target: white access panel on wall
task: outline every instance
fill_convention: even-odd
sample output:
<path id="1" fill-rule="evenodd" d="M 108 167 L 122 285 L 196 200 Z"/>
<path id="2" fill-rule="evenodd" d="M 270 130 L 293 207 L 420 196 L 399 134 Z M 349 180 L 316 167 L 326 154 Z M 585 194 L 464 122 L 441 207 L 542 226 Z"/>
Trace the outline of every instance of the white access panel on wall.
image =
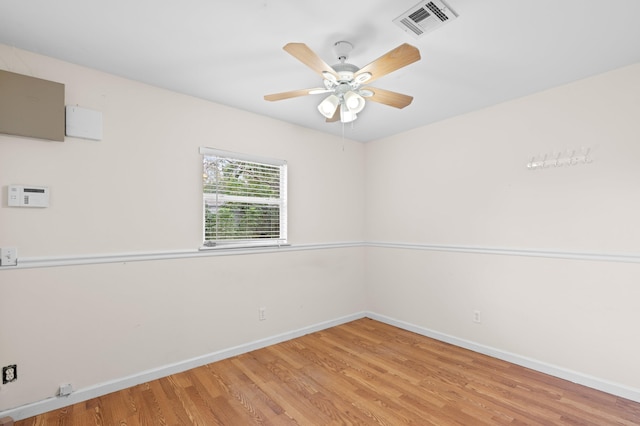
<path id="1" fill-rule="evenodd" d="M 66 120 L 65 134 L 68 136 L 94 140 L 102 140 L 103 130 L 103 121 L 102 112 L 79 107 L 77 106 L 66 106 L 65 113 L 66 111 Z"/>
<path id="2" fill-rule="evenodd" d="M 13 207 L 49 207 L 49 187 L 36 186 L 10 185 L 8 188 L 8 206 Z"/>

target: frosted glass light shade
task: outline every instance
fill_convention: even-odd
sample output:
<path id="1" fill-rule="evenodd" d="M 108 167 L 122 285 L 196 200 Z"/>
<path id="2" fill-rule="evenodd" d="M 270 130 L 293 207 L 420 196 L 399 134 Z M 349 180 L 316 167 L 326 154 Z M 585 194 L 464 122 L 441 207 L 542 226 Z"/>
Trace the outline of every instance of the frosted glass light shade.
<path id="1" fill-rule="evenodd" d="M 358 94 L 352 91 L 348 91 L 344 96 L 345 103 L 349 111 L 356 114 L 363 110 L 365 103 L 365 99 Z"/>
<path id="2" fill-rule="evenodd" d="M 318 105 L 318 109 L 321 114 L 327 118 L 331 118 L 340 104 L 340 100 L 336 95 L 332 94 L 326 98 Z"/>

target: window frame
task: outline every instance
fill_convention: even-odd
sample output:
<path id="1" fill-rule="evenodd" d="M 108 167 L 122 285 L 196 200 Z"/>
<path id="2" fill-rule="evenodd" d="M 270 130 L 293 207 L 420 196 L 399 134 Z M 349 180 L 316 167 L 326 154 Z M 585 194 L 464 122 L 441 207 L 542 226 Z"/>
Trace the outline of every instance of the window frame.
<path id="1" fill-rule="evenodd" d="M 275 247 L 288 245 L 287 238 L 287 184 L 288 174 L 287 161 L 283 160 L 205 147 L 200 148 L 203 179 L 205 175 L 205 157 L 212 157 L 223 158 L 236 161 L 260 165 L 275 166 L 279 168 L 279 197 L 275 199 L 268 199 L 268 202 L 259 202 L 266 198 L 254 197 L 256 205 L 278 205 L 279 237 L 258 238 L 206 240 L 206 209 L 207 201 L 216 198 L 215 194 L 205 192 L 204 178 L 201 182 L 202 203 L 201 207 L 202 217 L 202 241 L 201 250 L 233 248 L 268 247 Z M 246 197 L 237 196 L 242 198 L 250 204 L 255 203 Z"/>

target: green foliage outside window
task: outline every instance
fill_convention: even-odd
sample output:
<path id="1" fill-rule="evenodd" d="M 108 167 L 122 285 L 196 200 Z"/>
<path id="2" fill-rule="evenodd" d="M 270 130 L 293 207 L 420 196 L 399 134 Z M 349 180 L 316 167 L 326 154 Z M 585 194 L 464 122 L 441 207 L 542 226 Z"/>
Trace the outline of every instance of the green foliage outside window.
<path id="1" fill-rule="evenodd" d="M 282 180 L 281 178 L 282 168 L 279 166 L 205 155 L 203 160 L 204 224 L 204 235 L 205 245 L 215 245 L 216 241 L 233 240 L 280 239 L 282 206 L 281 191 Z"/>

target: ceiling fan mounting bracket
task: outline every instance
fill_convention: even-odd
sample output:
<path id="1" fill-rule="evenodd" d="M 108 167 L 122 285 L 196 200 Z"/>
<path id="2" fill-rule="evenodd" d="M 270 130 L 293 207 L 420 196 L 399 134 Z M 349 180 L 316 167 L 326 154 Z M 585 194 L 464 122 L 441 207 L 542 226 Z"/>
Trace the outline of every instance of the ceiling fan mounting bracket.
<path id="1" fill-rule="evenodd" d="M 341 62 L 345 62 L 348 58 L 349 54 L 353 49 L 353 44 L 347 41 L 338 41 L 334 43 L 334 50 L 337 56 L 337 59 Z"/>

